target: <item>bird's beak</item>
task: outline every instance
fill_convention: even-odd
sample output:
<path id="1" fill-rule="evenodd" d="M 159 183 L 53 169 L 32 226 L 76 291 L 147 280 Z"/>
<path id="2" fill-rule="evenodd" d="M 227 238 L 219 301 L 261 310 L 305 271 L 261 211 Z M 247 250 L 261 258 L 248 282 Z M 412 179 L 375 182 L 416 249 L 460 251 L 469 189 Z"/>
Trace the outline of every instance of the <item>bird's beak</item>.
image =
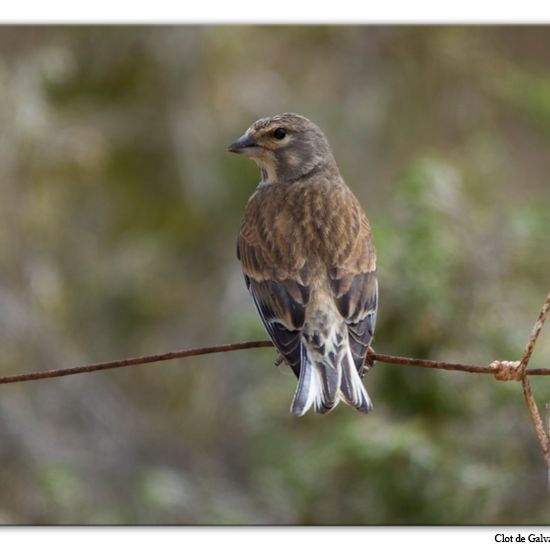
<path id="1" fill-rule="evenodd" d="M 241 154 L 245 153 L 247 149 L 258 147 L 258 144 L 256 140 L 251 134 L 245 134 L 235 141 L 235 142 L 228 146 L 227 150 L 234 153 Z"/>

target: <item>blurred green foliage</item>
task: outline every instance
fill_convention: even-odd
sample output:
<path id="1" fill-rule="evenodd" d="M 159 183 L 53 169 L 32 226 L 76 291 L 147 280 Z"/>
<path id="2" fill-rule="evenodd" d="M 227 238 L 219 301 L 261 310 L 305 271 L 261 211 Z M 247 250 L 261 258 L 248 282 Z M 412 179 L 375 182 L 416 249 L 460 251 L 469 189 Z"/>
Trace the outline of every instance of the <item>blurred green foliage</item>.
<path id="1" fill-rule="evenodd" d="M 235 241 L 243 208 L 259 177 L 253 164 L 227 154 L 224 148 L 256 118 L 284 111 L 300 112 L 317 122 L 326 131 L 343 174 L 364 205 L 374 228 L 378 252 L 381 300 L 375 347 L 384 352 L 483 364 L 519 357 L 550 284 L 550 30 L 546 27 L 228 27 L 43 27 L 0 27 L 0 373 L 22 372 L 218 343 L 266 337 L 246 292 L 235 253 Z M 518 383 L 499 383 L 489 377 L 377 364 L 365 379 L 376 408 L 366 418 L 343 406 L 327 417 L 290 418 L 288 410 L 296 381 L 284 367 L 274 368 L 272 350 L 257 350 L 1 388 L 0 407 L 0 521 L 4 523 L 319 524 L 455 524 L 544 523 L 548 521 L 544 466 Z M 550 338 L 546 330 L 536 350 L 532 365 L 549 365 Z M 550 383 L 537 378 L 532 384 L 539 402 L 548 401 Z"/>

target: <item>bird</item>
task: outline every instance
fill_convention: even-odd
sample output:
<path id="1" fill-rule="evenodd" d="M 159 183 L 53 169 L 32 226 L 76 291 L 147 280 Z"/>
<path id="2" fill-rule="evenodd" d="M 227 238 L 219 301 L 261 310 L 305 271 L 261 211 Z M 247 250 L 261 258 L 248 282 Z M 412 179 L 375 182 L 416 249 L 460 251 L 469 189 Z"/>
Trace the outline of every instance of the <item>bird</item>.
<path id="1" fill-rule="evenodd" d="M 357 198 L 343 180 L 326 136 L 315 123 L 297 113 L 284 113 L 256 120 L 227 150 L 254 160 L 262 174 L 259 183 L 246 205 L 237 240 L 237 257 L 241 264 L 246 285 L 265 328 L 281 357 L 299 379 L 289 412 L 295 416 L 303 416 L 312 406 L 316 413 L 325 414 L 332 411 L 341 400 L 364 414 L 374 407 L 361 379 L 369 368 L 367 354 L 374 334 L 378 304 L 378 283 L 376 271 L 376 252 L 370 224 Z"/>

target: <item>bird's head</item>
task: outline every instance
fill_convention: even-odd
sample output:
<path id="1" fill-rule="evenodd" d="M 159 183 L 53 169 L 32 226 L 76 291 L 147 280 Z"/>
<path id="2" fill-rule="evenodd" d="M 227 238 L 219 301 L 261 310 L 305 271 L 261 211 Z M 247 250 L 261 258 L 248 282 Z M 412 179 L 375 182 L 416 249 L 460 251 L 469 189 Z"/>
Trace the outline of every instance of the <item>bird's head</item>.
<path id="1" fill-rule="evenodd" d="M 333 155 L 327 140 L 322 131 L 312 122 L 303 116 L 292 113 L 286 113 L 256 120 L 242 136 L 228 147 L 228 151 L 244 155 L 254 160 L 262 171 L 262 179 L 264 183 L 283 182 L 294 181 L 308 174 L 313 170 L 323 165 L 335 167 Z"/>

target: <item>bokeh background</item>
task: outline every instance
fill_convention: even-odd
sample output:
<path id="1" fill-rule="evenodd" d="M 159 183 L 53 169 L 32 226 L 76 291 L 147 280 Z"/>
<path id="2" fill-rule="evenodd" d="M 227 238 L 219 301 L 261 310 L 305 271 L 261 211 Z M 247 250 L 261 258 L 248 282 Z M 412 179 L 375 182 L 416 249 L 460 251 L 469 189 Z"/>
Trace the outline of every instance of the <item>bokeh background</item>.
<path id="1" fill-rule="evenodd" d="M 550 285 L 550 27 L 205 26 L 19 27 L 0 27 L 0 374 L 47 369 L 197 346 L 266 338 L 246 291 L 235 255 L 235 241 L 244 205 L 259 179 L 254 163 L 227 153 L 225 147 L 259 117 L 286 111 L 300 112 L 317 122 L 327 133 L 344 177 L 362 202 L 373 225 L 378 250 L 381 302 L 374 348 L 382 352 L 480 364 L 519 357 Z M 284 367 L 275 368 L 273 350 L 250 350 L 107 372 L 0 387 L 0 522 L 63 524 L 455 524 L 546 523 L 549 518 L 545 468 L 519 383 L 499 383 L 491 377 L 378 364 L 365 379 L 376 408 L 368 417 L 342 406 L 326 417 L 291 418 L 288 411 L 296 380 Z M 544 330 L 531 365 L 550 367 L 550 331 Z M 550 384 L 540 377 L 532 380 L 540 406 L 550 399 Z"/>

